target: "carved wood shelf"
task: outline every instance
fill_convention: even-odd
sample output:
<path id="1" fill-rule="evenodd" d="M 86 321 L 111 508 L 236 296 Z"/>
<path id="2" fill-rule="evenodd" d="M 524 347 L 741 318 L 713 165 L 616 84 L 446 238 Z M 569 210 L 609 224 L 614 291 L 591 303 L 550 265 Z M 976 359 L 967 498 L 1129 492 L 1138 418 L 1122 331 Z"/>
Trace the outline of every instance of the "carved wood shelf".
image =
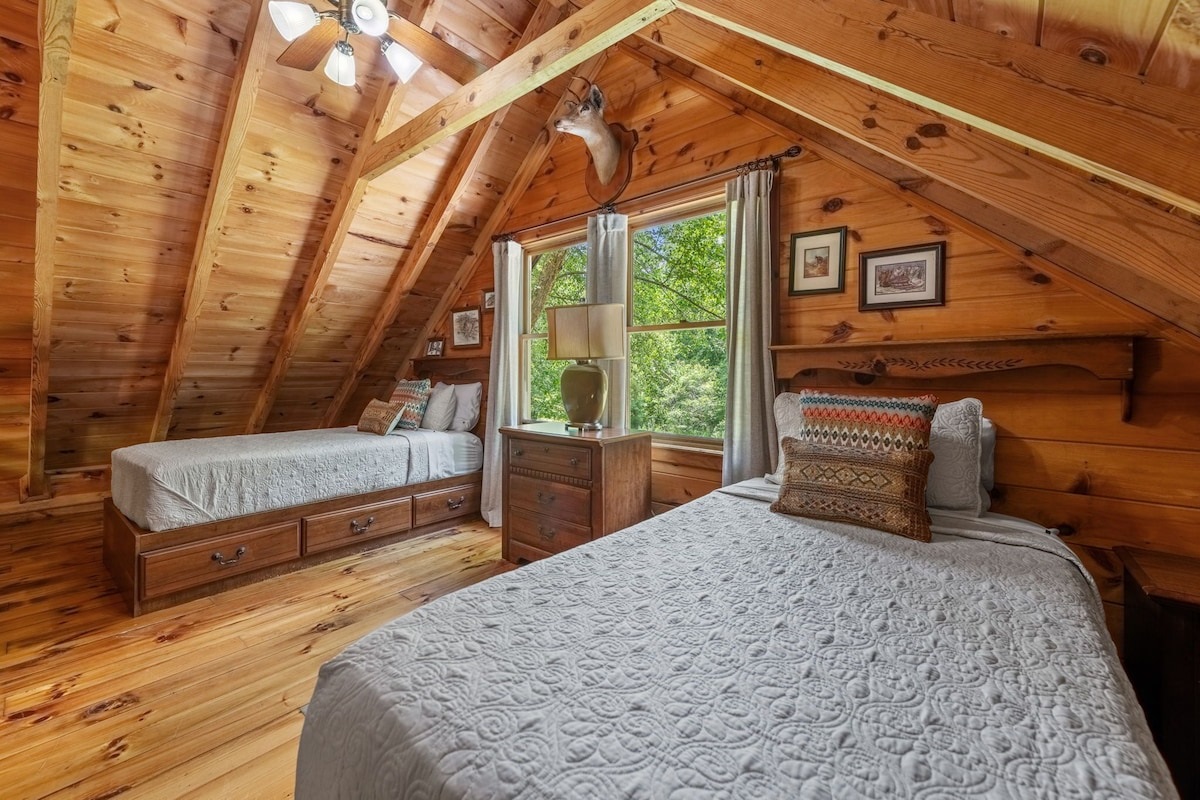
<path id="1" fill-rule="evenodd" d="M 1008 337 L 927 341 L 896 341 L 815 345 L 772 345 L 777 380 L 787 381 L 804 370 L 829 369 L 879 377 L 933 379 L 1043 366 L 1069 366 L 1086 370 L 1100 380 L 1120 382 L 1122 397 L 1122 419 L 1127 422 L 1132 412 L 1132 382 L 1134 375 L 1134 343 L 1141 333 L 1126 334 Z"/>

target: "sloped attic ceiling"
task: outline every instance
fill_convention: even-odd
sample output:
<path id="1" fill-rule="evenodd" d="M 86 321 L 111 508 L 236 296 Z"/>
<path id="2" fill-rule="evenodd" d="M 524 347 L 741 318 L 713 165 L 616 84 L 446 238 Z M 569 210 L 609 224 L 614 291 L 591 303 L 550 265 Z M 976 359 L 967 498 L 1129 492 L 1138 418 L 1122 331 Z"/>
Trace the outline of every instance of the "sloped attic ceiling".
<path id="1" fill-rule="evenodd" d="M 491 70 L 465 87 L 428 66 L 407 87 L 386 85 L 387 67 L 371 47 L 357 49 L 359 84 L 351 89 L 274 62 L 287 44 L 270 27 L 262 0 L 61 0 L 43 2 L 49 36 L 40 54 L 36 2 L 20 0 L 0 26 L 5 63 L 0 85 L 4 244 L 0 261 L 12 300 L 2 311 L 5 427 L 0 434 L 0 500 L 11 500 L 23 475 L 33 497 L 47 493 L 45 474 L 106 465 L 111 448 L 153 439 L 335 424 L 405 367 L 435 311 L 445 309 L 553 145 L 547 125 L 572 73 L 595 74 L 606 48 L 621 41 L 647 65 L 718 88 L 739 106 L 772 117 L 809 147 L 941 206 L 1085 283 L 1129 300 L 1156 315 L 1161 333 L 1189 341 L 1200 331 L 1200 285 L 1195 276 L 1200 163 L 1195 159 L 1200 46 L 1197 0 L 803 0 L 782 20 L 778 4 L 715 0 L 600 0 L 572 5 L 559 0 L 427 0 L 390 6 Z M 35 236 L 36 191 L 42 198 L 42 232 Z"/>

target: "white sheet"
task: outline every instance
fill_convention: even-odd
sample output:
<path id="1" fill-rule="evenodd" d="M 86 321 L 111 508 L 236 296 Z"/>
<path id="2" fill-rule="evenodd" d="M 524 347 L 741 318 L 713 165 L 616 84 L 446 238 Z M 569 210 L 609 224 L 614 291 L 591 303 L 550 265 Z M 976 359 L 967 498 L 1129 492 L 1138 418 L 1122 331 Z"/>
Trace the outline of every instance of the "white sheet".
<path id="1" fill-rule="evenodd" d="M 117 508 L 140 527 L 156 531 L 180 527 L 462 474 L 456 463 L 457 450 L 469 447 L 458 441 L 464 435 L 418 430 L 380 436 L 350 427 L 147 443 L 115 450 L 112 455 L 112 499 Z"/>
<path id="2" fill-rule="evenodd" d="M 323 667 L 302 728 L 296 798 L 775 798 L 1171 798 L 1177 796 L 1104 627 L 1101 603 L 1078 561 L 1055 537 L 1023 522 L 942 518 L 929 544 L 850 525 L 818 523 L 769 512 L 766 503 L 779 489 L 755 484 L 705 497 L 631 528 L 438 599 L 367 636 Z"/>

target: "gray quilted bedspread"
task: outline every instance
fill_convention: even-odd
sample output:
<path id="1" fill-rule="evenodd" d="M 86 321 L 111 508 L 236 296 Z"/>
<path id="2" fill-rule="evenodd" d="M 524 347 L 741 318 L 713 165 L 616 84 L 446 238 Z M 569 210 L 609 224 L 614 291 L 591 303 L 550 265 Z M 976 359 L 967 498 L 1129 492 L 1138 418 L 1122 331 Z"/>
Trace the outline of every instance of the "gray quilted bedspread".
<path id="1" fill-rule="evenodd" d="M 942 533 L 927 545 L 853 526 L 813 523 L 771 513 L 761 501 L 718 492 L 631 529 L 444 597 L 372 633 L 324 666 L 302 730 L 297 777 L 297 798 L 1037 798 L 1156 798 L 1177 796 L 1112 647 L 1094 589 L 1066 548 L 1044 532 Z"/>

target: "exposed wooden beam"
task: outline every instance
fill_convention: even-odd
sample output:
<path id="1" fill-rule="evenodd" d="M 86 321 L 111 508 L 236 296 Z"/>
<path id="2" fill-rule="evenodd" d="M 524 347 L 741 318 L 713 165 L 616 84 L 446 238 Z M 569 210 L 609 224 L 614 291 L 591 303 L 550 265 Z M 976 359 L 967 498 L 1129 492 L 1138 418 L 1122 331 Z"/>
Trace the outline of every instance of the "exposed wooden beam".
<path id="1" fill-rule="evenodd" d="M 912 167 L 927 175 L 1076 245 L 1099 258 L 1092 279 L 1111 291 L 1124 276 L 1101 274 L 1105 264 L 1116 264 L 1153 288 L 1142 292 L 1135 302 L 1190 333 L 1200 333 L 1200 277 L 1192 266 L 1200 261 L 1200 226 L 1020 151 L 991 137 L 900 101 L 687 14 L 675 14 L 650 26 L 649 37 L 666 51 L 699 64 L 740 87 L 783 106 L 835 132 Z"/>
<path id="2" fill-rule="evenodd" d="M 50 495 L 45 468 L 45 452 L 48 417 L 48 397 L 58 204 L 59 169 L 61 154 L 64 98 L 72 45 L 76 0 L 40 0 L 38 7 L 40 46 L 40 69 L 36 182 L 35 248 L 33 286 L 31 382 L 30 395 L 28 469 L 21 481 L 20 496 L 21 501 L 43 499 Z"/>
<path id="3" fill-rule="evenodd" d="M 355 218 L 368 184 L 362 174 L 371 143 L 390 127 L 407 93 L 407 86 L 392 81 L 381 87 L 361 139 L 363 143 L 355 153 L 328 223 L 325 228 L 296 306 L 288 321 L 279 348 L 256 400 L 245 429 L 246 433 L 259 433 L 265 424 L 298 347 L 314 314 L 321 307 L 321 298 L 350 228 Z M 445 0 L 426 0 L 415 5 L 412 11 L 413 22 L 423 30 L 432 30 Z"/>
<path id="4" fill-rule="evenodd" d="M 238 163 L 249 126 L 266 61 L 268 36 L 259 34 L 267 18 L 267 3 L 263 0 L 252 0 L 248 25 L 244 35 L 234 80 L 226 110 L 205 203 L 190 264 L 188 278 L 174 340 L 164 377 L 150 435 L 150 441 L 162 440 L 167 436 L 179 386 L 189 359 L 200 315 L 205 301 L 229 200 L 232 195 Z"/>
<path id="5" fill-rule="evenodd" d="M 740 100 L 742 90 L 727 85 L 717 88 L 688 70 L 699 70 L 704 78 L 714 82 L 714 75 L 690 63 L 681 70 L 636 47 L 623 45 L 627 53 L 663 76 L 715 102 L 753 124 L 782 137 L 799 140 L 806 149 L 865 182 L 953 226 L 1037 272 L 1042 273 L 1127 318 L 1136 325 L 1193 350 L 1200 350 L 1200 337 L 1161 318 L 1130 300 L 1148 290 L 1143 282 L 1111 263 L 1105 265 L 1104 275 L 1125 275 L 1127 282 L 1117 294 L 1098 285 L 1090 278 L 1098 258 L 960 191 L 930 179 L 911 168 L 819 126 L 809 120 L 776 106 L 768 114 L 751 107 L 754 102 L 767 103 L 756 96 Z"/>
<path id="6" fill-rule="evenodd" d="M 467 142 L 458 155 L 405 260 L 393 278 L 387 294 L 357 352 L 349 371 L 349 377 L 341 381 L 323 419 L 324 428 L 335 424 L 349 398 L 375 356 L 400 307 L 422 274 L 463 195 L 469 187 L 512 107 L 511 103 L 497 111 L 474 127 Z M 562 18 L 563 8 L 551 0 L 541 0 L 516 48 L 522 48 L 547 31 Z"/>
<path id="7" fill-rule="evenodd" d="M 466 128 L 668 13 L 675 7 L 675 0 L 598 0 L 499 63 L 482 76 L 456 91 L 374 145 L 368 158 L 365 175 L 370 180 Z"/>
<path id="8" fill-rule="evenodd" d="M 1103 70 L 1076 58 L 936 17 L 872 0 L 805 1 L 793 4 L 786 15 L 771 3 L 749 3 L 742 0 L 679 0 L 679 8 L 825 69 L 876 88 L 1013 143 L 1195 213 L 1200 212 L 1200 159 L 1196 159 L 1196 131 L 1200 129 L 1200 108 L 1190 95 L 1108 69 Z"/>
<path id="9" fill-rule="evenodd" d="M 396 379 L 409 374 L 412 363 L 422 352 L 426 340 L 448 312 L 458 301 L 461 292 L 474 273 L 480 260 L 490 256 L 492 239 L 507 221 L 516 205 L 542 169 L 560 135 L 550 122 L 565 113 L 567 100 L 572 96 L 566 92 L 558 101 L 545 126 L 521 163 L 517 173 L 509 184 L 500 201 L 479 232 L 470 253 L 458 268 L 454 277 L 418 335 L 396 374 Z M 607 57 L 602 53 L 581 64 L 575 75 L 588 81 L 593 81 L 599 73 Z"/>

